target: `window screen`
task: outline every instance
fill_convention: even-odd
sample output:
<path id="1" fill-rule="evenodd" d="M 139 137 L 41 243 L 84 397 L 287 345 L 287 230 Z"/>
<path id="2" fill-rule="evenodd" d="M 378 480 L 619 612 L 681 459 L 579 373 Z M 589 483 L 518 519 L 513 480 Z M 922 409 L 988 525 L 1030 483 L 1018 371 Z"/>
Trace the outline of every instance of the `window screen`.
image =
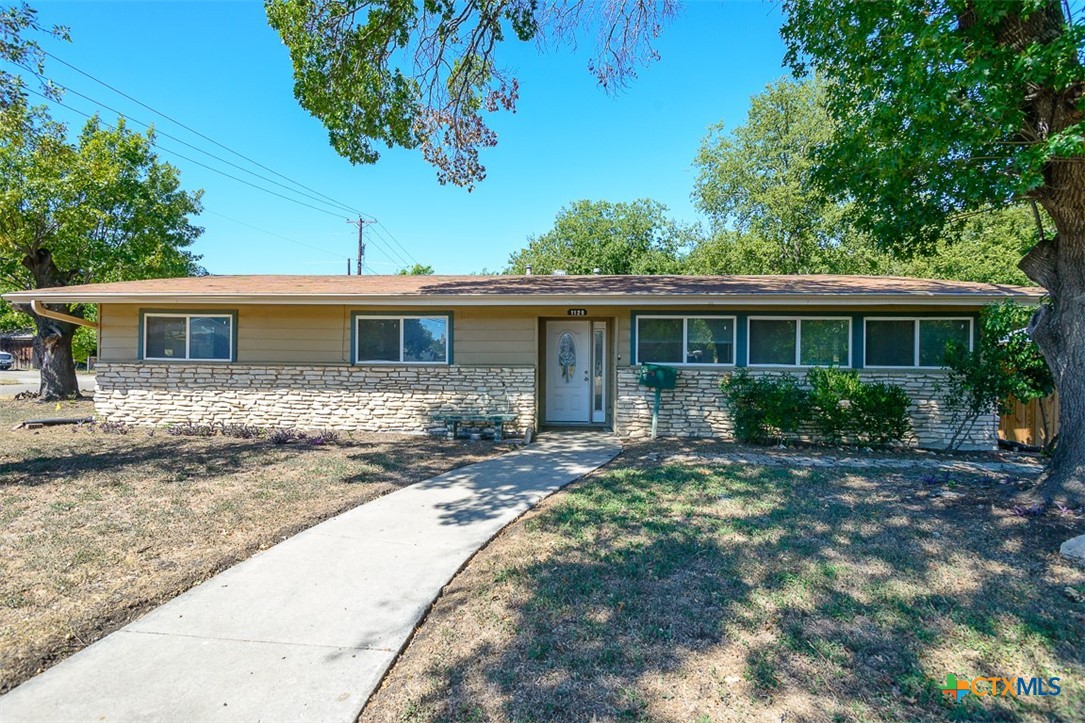
<path id="1" fill-rule="evenodd" d="M 970 322 L 965 319 L 949 319 L 945 320 L 919 320 L 919 365 L 927 367 L 940 367 L 944 365 L 946 352 L 949 345 L 959 345 L 967 349 L 970 341 Z"/>
<path id="2" fill-rule="evenodd" d="M 682 349 L 683 339 L 683 318 L 658 318 L 642 317 L 638 319 L 637 362 L 681 363 L 683 359 Z"/>
<path id="3" fill-rule="evenodd" d="M 186 359 L 187 318 L 182 316 L 152 316 L 148 315 L 145 319 L 145 358 L 154 359 Z"/>
<path id="4" fill-rule="evenodd" d="M 796 365 L 796 336 L 797 320 L 780 320 L 752 319 L 749 324 L 749 363 L 761 365 Z"/>
<path id="5" fill-rule="evenodd" d="M 915 366 L 915 320 L 867 320 L 865 330 L 865 362 L 867 366 L 879 366 L 896 367 Z"/>
<path id="6" fill-rule="evenodd" d="M 732 364 L 734 360 L 734 320 L 730 318 L 691 318 L 686 319 L 687 329 L 687 339 L 686 362 L 690 364 Z"/>
<path id="7" fill-rule="evenodd" d="M 401 320 L 396 318 L 380 319 L 359 318 L 357 322 L 357 361 L 400 361 L 400 328 Z"/>
<path id="8" fill-rule="evenodd" d="M 800 361 L 802 365 L 849 366 L 850 324 L 847 319 L 803 319 L 801 323 L 801 348 Z"/>

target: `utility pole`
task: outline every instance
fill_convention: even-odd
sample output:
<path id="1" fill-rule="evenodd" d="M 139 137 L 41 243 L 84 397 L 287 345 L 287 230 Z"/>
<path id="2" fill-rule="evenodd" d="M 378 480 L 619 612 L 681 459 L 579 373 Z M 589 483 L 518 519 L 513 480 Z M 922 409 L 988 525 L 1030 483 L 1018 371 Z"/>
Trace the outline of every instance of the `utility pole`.
<path id="1" fill-rule="evenodd" d="M 346 222 L 357 226 L 358 230 L 358 241 L 356 274 L 360 276 L 363 274 L 365 250 L 364 233 L 364 225 L 369 224 L 376 223 L 376 219 L 371 220 L 363 219 L 360 215 L 356 221 L 349 220 Z"/>

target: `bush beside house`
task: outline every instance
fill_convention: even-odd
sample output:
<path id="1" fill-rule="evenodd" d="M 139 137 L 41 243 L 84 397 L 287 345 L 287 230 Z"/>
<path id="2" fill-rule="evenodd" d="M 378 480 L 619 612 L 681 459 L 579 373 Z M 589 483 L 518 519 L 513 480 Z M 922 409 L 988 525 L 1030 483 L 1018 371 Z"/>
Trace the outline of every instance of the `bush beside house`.
<path id="1" fill-rule="evenodd" d="M 741 442 L 762 443 L 793 438 L 801 432 L 820 443 L 854 443 L 875 446 L 901 445 L 912 428 L 908 412 L 912 400 L 902 388 L 882 382 L 862 382 L 857 372 L 828 367 L 810 369 L 803 383 L 793 374 L 753 376 L 745 369 L 738 370 L 719 383 L 725 404 L 733 417 L 735 438 Z"/>

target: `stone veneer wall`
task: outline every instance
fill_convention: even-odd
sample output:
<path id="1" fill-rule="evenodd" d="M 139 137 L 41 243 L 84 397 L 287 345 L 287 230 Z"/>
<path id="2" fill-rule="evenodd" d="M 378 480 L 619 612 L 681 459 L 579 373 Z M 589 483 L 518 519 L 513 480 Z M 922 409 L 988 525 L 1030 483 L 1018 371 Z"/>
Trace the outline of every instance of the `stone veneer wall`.
<path id="1" fill-rule="evenodd" d="M 470 410 L 517 413 L 517 421 L 505 427 L 511 432 L 521 432 L 535 424 L 535 372 L 533 367 L 418 366 L 414 365 L 350 366 L 154 363 L 100 363 L 97 367 L 96 410 L 107 421 L 143 425 L 165 425 L 183 423 L 244 424 L 271 427 L 373 431 L 421 432 L 433 427 L 432 413 Z"/>
<path id="2" fill-rule="evenodd" d="M 658 428 L 659 436 L 734 438 L 731 418 L 724 405 L 719 383 L 728 371 L 681 368 L 675 390 L 663 390 Z M 914 437 L 908 441 L 914 446 L 933 449 L 944 449 L 953 433 L 948 415 L 941 410 L 934 386 L 940 374 L 936 372 L 860 371 L 861 379 L 870 382 L 884 382 L 903 387 L 913 402 L 911 413 Z M 643 438 L 650 435 L 654 391 L 637 384 L 639 367 L 624 367 L 617 370 L 617 388 L 615 432 L 622 437 Z M 995 449 L 997 442 L 998 418 L 992 414 L 988 419 L 979 420 L 961 448 L 973 450 Z M 801 376 L 803 372 L 799 369 L 795 374 Z"/>

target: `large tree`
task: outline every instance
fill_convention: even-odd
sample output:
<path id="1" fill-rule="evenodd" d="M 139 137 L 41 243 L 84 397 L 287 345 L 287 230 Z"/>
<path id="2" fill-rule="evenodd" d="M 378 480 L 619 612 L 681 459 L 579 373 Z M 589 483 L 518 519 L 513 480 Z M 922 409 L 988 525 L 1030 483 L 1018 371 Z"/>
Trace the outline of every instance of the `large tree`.
<path id="1" fill-rule="evenodd" d="M 819 252 L 840 244 L 849 230 L 837 221 L 841 214 L 810 182 L 815 162 L 813 150 L 826 141 L 833 130 L 820 101 L 821 84 L 815 81 L 799 82 L 786 77 L 768 86 L 765 91 L 752 97 L 746 123 L 728 131 L 722 122 L 711 127 L 693 162 L 698 174 L 692 196 L 696 207 L 710 218 L 714 232 L 730 228 L 770 243 L 774 249 L 771 262 L 779 273 L 811 273 L 817 270 Z"/>
<path id="2" fill-rule="evenodd" d="M 1040 493 L 1073 505 L 1085 504 L 1085 131 L 1083 29 L 1079 20 L 1068 16 L 1059 0 L 1007 0 L 1003 2 L 912 0 L 891 3 L 856 3 L 845 0 L 787 0 L 784 35 L 789 47 L 788 59 L 797 73 L 813 67 L 826 82 L 826 106 L 837 127 L 821 158 L 821 180 L 829 190 L 855 201 L 856 219 L 880 241 L 905 253 L 925 253 L 937 243 L 949 219 L 963 210 L 1034 203 L 1048 214 L 1056 234 L 1043 236 L 1021 261 L 1022 271 L 1048 291 L 1050 301 L 1038 309 L 1029 326 L 1052 370 L 1060 397 L 1060 442 Z"/>
<path id="3" fill-rule="evenodd" d="M 693 231 L 669 219 L 664 204 L 646 198 L 629 203 L 583 200 L 574 202 L 561 210 L 556 217 L 553 228 L 540 236 L 529 238 L 528 245 L 510 256 L 506 272 L 524 274 L 530 268 L 534 274 L 548 274 L 558 270 L 573 274 L 591 274 L 597 272 L 604 274 L 663 274 L 681 272 L 681 254 L 689 246 Z"/>
<path id="4" fill-rule="evenodd" d="M 177 169 L 159 161 L 153 149 L 153 136 L 131 132 L 121 120 L 114 128 L 104 126 L 97 118 L 90 119 L 74 142 L 68 139 L 66 126 L 51 120 L 43 110 L 17 102 L 0 111 L 0 285 L 9 289 L 35 289 L 90 282 L 187 275 L 201 272 L 196 258 L 187 249 L 202 230 L 191 223 L 190 216 L 200 211 L 200 193 L 183 191 Z M 72 354 L 72 339 L 78 325 L 38 315 L 24 308 L 31 316 L 37 329 L 36 352 L 41 363 L 41 397 L 49 400 L 79 395 Z M 49 309 L 82 318 L 87 310 L 80 305 L 51 305 Z"/>
<path id="5" fill-rule="evenodd" d="M 693 162 L 698 174 L 692 195 L 695 206 L 711 220 L 711 236 L 697 244 L 685 263 L 687 273 L 756 274 L 789 273 L 886 274 L 999 283 L 1028 284 L 1016 261 L 1039 240 L 1033 212 L 1026 206 L 954 214 L 927 255 L 898 256 L 854 223 L 855 211 L 851 197 L 831 198 L 816 184 L 819 151 L 832 139 L 835 125 L 826 108 L 824 83 L 812 77 L 803 81 L 783 77 L 752 98 L 746 122 L 728 131 L 721 122 L 710 128 Z"/>
<path id="6" fill-rule="evenodd" d="M 437 169 L 439 182 L 471 187 L 486 176 L 478 150 L 496 145 L 497 135 L 487 124 L 486 114 L 515 110 L 520 91 L 516 78 L 498 62 L 498 48 L 509 39 L 546 45 L 577 42 L 578 33 L 596 31 L 598 48 L 588 68 L 605 88 L 618 88 L 634 77 L 637 64 L 657 57 L 652 44 L 675 13 L 677 0 L 642 2 L 583 0 L 280 0 L 265 0 L 268 19 L 289 49 L 294 69 L 294 93 L 300 104 L 326 126 L 333 148 L 354 163 L 374 163 L 379 157 L 378 146 L 417 148 Z"/>

